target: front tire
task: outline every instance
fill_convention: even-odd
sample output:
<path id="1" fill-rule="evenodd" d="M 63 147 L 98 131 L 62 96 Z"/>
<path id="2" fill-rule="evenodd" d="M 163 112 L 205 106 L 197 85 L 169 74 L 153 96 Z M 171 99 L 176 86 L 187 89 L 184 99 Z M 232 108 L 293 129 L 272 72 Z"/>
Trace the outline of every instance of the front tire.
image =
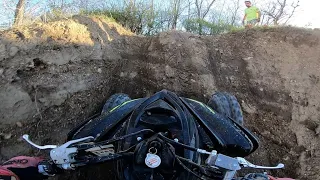
<path id="1" fill-rule="evenodd" d="M 124 103 L 125 102 L 130 101 L 131 99 L 127 94 L 119 93 L 112 95 L 106 102 L 103 107 L 101 114 L 106 114 L 108 113 L 116 107 Z"/>
<path id="2" fill-rule="evenodd" d="M 235 96 L 225 92 L 218 92 L 214 94 L 213 94 L 208 103 L 209 108 L 210 107 L 218 113 L 223 115 L 232 119 L 238 123 L 242 125 L 243 125 L 243 115 L 240 104 L 239 103 Z"/>

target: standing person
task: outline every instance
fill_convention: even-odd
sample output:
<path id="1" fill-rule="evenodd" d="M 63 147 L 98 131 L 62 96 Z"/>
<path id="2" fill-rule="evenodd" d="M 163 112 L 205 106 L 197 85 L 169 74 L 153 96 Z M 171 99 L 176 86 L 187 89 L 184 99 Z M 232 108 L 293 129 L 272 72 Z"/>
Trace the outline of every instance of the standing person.
<path id="1" fill-rule="evenodd" d="M 243 19 L 243 24 L 244 26 L 246 21 L 246 27 L 250 28 L 256 25 L 260 22 L 260 18 L 261 14 L 259 9 L 255 6 L 252 6 L 252 5 L 251 1 L 245 1 L 245 3 L 246 7 L 247 7 L 245 11 L 245 15 Z"/>

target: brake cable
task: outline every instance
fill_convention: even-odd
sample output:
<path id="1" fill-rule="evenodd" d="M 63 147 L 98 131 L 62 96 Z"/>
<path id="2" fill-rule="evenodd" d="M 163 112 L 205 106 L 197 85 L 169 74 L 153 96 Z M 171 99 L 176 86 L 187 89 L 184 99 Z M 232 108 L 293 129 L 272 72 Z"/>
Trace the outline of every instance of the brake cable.
<path id="1" fill-rule="evenodd" d="M 119 137 L 118 137 L 111 139 L 99 142 L 92 144 L 83 144 L 77 145 L 77 147 L 79 150 L 83 150 L 95 147 L 99 147 L 105 145 L 113 143 L 124 139 L 138 134 L 146 132 L 150 132 L 154 133 L 154 131 L 150 129 L 145 129 L 138 131 L 130 134 Z"/>
<path id="2" fill-rule="evenodd" d="M 198 149 L 184 144 L 177 142 L 166 137 L 162 134 L 160 133 L 158 133 L 159 137 L 168 142 L 173 144 L 177 144 L 176 145 L 184 147 L 186 149 L 193 151 L 198 152 Z"/>
<path id="3" fill-rule="evenodd" d="M 119 141 L 132 136 L 145 132 L 150 132 L 154 133 L 154 131 L 150 129 L 144 129 L 139 131 L 138 131 L 130 134 L 115 138 L 109 140 L 103 141 L 96 143 L 98 145 L 103 145 L 108 144 Z"/>
<path id="4" fill-rule="evenodd" d="M 137 146 L 137 144 L 134 145 L 125 150 L 117 152 L 120 153 L 125 153 L 131 150 Z"/>
<path id="5" fill-rule="evenodd" d="M 176 154 L 177 159 L 178 157 L 179 159 L 184 161 L 188 163 L 197 167 L 198 169 L 199 167 L 200 173 L 201 174 L 209 178 L 213 178 L 211 176 L 206 174 L 207 168 L 195 163 L 190 160 L 177 155 Z M 216 171 L 218 172 L 213 172 L 216 173 L 221 173 L 221 171 Z M 220 175 L 219 177 L 221 178 Z"/>
<path id="6" fill-rule="evenodd" d="M 201 177 L 197 174 L 192 171 L 187 167 L 183 164 L 176 154 L 172 151 L 173 150 L 169 148 L 169 149 L 171 152 L 175 157 L 175 158 L 177 161 L 182 167 L 182 168 L 196 177 L 202 180 L 206 180 L 205 179 Z"/>
<path id="7" fill-rule="evenodd" d="M 196 174 L 183 164 L 181 161 L 182 160 L 188 163 L 197 167 L 201 171 L 205 171 L 205 168 L 200 165 L 193 162 L 185 158 L 181 157 L 177 155 L 170 149 L 173 154 L 174 154 L 175 158 L 177 161 L 183 168 L 184 169 L 192 174 L 198 178 L 202 180 L 204 180 L 205 179 Z M 158 132 L 159 137 L 165 141 L 167 141 L 167 143 L 171 143 L 182 147 L 189 150 L 201 153 L 202 154 L 210 154 L 210 153 L 204 150 L 195 148 L 176 141 L 170 139 L 164 136 L 163 134 L 159 133 Z M 204 174 L 205 176 L 207 175 L 205 174 Z"/>
<path id="8" fill-rule="evenodd" d="M 182 169 L 184 169 L 195 176 L 201 180 L 205 180 L 205 179 L 201 177 L 197 174 L 192 171 L 181 162 L 179 158 L 176 157 L 177 162 L 184 168 Z"/>
<path id="9" fill-rule="evenodd" d="M 178 159 L 182 160 L 190 164 L 198 167 L 199 168 L 204 168 L 202 166 L 194 162 L 193 162 L 190 160 L 177 155 L 175 155 Z"/>

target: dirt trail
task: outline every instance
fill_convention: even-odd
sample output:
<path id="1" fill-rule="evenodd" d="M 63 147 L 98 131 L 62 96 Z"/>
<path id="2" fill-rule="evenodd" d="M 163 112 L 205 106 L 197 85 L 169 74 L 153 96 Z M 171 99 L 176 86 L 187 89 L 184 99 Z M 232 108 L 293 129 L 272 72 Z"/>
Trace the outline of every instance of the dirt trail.
<path id="1" fill-rule="evenodd" d="M 116 92 L 124 92 L 133 97 L 148 96 L 161 89 L 169 89 L 179 94 L 206 102 L 214 91 L 227 91 L 235 94 L 241 103 L 246 119 L 246 125 L 260 137 L 262 146 L 250 157 L 253 162 L 266 165 L 282 162 L 287 165 L 284 170 L 272 171 L 276 176 L 288 176 L 301 179 L 320 179 L 320 77 L 320 32 L 316 31 L 288 28 L 253 30 L 226 34 L 214 37 L 210 36 L 204 37 L 177 31 L 165 32 L 153 37 L 136 36 L 117 25 L 97 18 L 93 19 L 79 16 L 73 19 L 21 28 L 0 33 L 0 110 L 1 156 L 2 160 L 18 154 L 40 154 L 25 144 L 19 137 L 24 133 L 29 133 L 41 144 L 63 142 L 67 132 L 78 123 L 94 114 L 100 109 L 107 97 Z"/>

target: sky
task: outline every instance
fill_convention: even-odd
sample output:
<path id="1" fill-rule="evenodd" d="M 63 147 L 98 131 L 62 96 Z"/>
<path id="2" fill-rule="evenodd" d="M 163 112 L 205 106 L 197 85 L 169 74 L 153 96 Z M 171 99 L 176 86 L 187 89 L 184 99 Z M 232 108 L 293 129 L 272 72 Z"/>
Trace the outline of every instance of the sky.
<path id="1" fill-rule="evenodd" d="M 318 0 L 300 0 L 301 5 L 299 8 L 299 10 L 294 17 L 291 22 L 294 25 L 301 26 L 303 27 L 309 23 L 311 23 L 311 27 L 314 28 L 320 28 L 320 1 Z"/>
<path id="2" fill-rule="evenodd" d="M 307 27 L 309 25 L 308 27 L 310 28 L 320 28 L 320 0 L 300 0 L 299 4 L 300 4 L 294 16 L 290 21 L 289 24 L 302 27 Z M 261 0 L 256 0 L 257 6 L 259 6 Z M 289 1 L 291 0 L 287 0 Z"/>
<path id="3" fill-rule="evenodd" d="M 300 5 L 296 12 L 294 16 L 290 21 L 289 24 L 296 26 L 314 28 L 320 28 L 320 0 L 300 0 Z M 6 21 L 8 21 L 8 14 L 6 14 L 0 13 L 0 24 Z M 0 0 L 0 12 L 4 12 L 3 9 L 3 2 L 8 2 L 13 1 L 15 0 Z M 268 1 L 266 0 L 252 0 L 255 1 L 257 6 L 262 6 L 263 2 Z M 244 5 L 244 1 L 240 0 L 241 9 L 244 10 L 245 6 Z M 38 2 L 40 0 L 31 0 L 31 2 L 35 2 L 36 1 Z M 11 17 L 14 14 L 12 13 Z M 293 0 L 289 0 L 287 1 L 291 1 Z"/>

